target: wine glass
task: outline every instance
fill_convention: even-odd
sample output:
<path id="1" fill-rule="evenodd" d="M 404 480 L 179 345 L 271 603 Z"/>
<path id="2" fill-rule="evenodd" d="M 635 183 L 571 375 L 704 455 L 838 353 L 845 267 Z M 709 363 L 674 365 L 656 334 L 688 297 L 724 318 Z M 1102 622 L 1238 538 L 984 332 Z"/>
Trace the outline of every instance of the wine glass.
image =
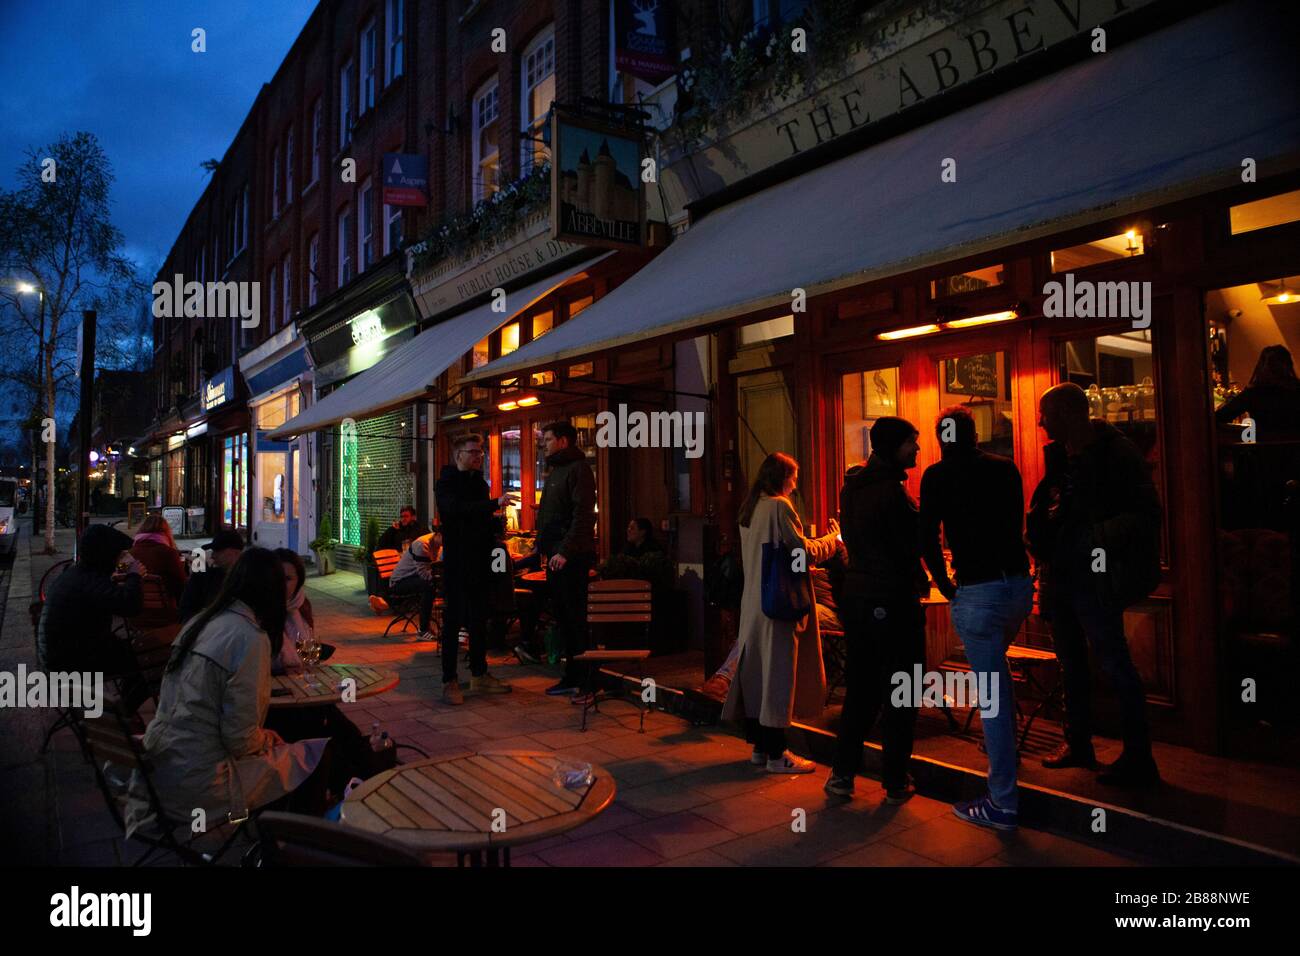
<path id="1" fill-rule="evenodd" d="M 315 639 L 313 635 L 306 635 L 298 645 L 298 652 L 303 664 L 304 674 L 309 685 L 315 687 L 316 682 L 313 676 L 313 671 L 319 659 L 321 649 L 320 645 Z"/>

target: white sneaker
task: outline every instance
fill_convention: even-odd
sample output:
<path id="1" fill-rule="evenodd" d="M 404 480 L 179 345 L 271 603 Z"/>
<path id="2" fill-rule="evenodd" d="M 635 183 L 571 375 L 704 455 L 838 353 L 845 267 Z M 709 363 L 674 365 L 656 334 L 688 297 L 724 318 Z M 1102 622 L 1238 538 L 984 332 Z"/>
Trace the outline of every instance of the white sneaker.
<path id="1" fill-rule="evenodd" d="M 813 772 L 816 768 L 816 763 L 797 756 L 787 750 L 780 758 L 768 760 L 766 764 L 767 772 L 782 774 L 804 774 Z"/>
<path id="2" fill-rule="evenodd" d="M 427 630 L 426 630 L 419 633 L 417 640 L 423 642 L 435 642 L 437 639 L 433 633 Z"/>
<path id="3" fill-rule="evenodd" d="M 750 758 L 750 764 L 757 766 L 763 766 L 768 763 L 768 759 L 765 753 L 756 748 L 752 752 Z"/>

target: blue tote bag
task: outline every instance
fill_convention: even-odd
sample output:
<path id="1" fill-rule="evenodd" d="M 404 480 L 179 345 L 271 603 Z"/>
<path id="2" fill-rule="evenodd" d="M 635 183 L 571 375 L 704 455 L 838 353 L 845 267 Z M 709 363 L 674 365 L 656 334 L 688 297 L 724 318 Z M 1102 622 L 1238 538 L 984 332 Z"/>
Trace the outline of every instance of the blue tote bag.
<path id="1" fill-rule="evenodd" d="M 797 622 L 809 613 L 812 607 L 811 583 L 807 571 L 799 572 L 792 570 L 793 557 L 791 551 L 782 544 L 770 542 L 762 545 L 762 576 L 761 603 L 763 612 L 767 617 L 777 620 Z"/>

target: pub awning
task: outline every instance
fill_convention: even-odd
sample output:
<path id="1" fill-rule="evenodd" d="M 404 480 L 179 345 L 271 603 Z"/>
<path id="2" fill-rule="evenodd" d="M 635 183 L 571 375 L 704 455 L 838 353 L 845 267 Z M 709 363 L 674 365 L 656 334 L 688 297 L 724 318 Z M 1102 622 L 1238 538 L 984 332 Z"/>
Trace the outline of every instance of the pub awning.
<path id="1" fill-rule="evenodd" d="M 811 296 L 978 254 L 1242 183 L 1242 159 L 1254 158 L 1260 179 L 1300 166 L 1300 113 L 1297 109 L 1294 36 L 1278 29 L 1276 7 L 1262 1 L 1218 7 L 713 211 L 612 292 L 543 338 L 468 375 L 477 381 L 574 358 L 653 336 L 680 334 L 760 310 L 790 305 L 796 287 Z M 943 163 L 955 160 L 955 182 L 941 181 Z"/>
<path id="2" fill-rule="evenodd" d="M 517 314 L 611 253 L 605 253 L 599 257 L 569 268 L 507 294 L 508 312 L 493 311 L 491 301 L 427 328 L 380 361 L 330 393 L 269 434 L 270 440 L 283 440 L 293 436 L 333 426 L 348 418 L 358 420 L 382 414 L 428 396 L 440 375 L 479 342 Z"/>

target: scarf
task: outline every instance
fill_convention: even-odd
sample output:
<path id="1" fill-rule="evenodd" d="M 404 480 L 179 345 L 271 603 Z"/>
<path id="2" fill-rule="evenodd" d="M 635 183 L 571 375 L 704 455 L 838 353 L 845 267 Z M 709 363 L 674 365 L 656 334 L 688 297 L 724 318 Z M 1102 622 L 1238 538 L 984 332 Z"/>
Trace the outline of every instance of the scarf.
<path id="1" fill-rule="evenodd" d="M 169 547 L 175 548 L 167 539 L 165 535 L 156 532 L 142 533 L 136 535 L 132 542 L 137 544 L 143 542 L 150 541 L 159 543 Z"/>
<path id="2" fill-rule="evenodd" d="M 286 604 L 287 611 L 284 630 L 284 637 L 278 661 L 283 668 L 302 666 L 296 650 L 296 643 L 312 633 L 311 629 L 301 614 L 300 610 L 306 599 L 305 588 L 301 588 Z"/>

